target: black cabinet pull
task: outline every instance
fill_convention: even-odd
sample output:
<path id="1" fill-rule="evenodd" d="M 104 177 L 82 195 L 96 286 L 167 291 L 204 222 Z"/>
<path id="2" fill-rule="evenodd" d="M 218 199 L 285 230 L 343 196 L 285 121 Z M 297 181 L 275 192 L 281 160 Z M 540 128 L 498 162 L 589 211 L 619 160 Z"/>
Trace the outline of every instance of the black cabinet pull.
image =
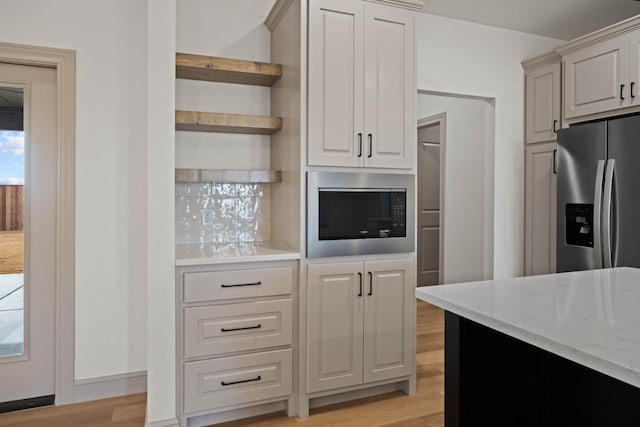
<path id="1" fill-rule="evenodd" d="M 358 133 L 359 143 L 359 151 L 357 157 L 362 157 L 363 153 L 363 141 L 362 139 L 363 135 L 362 133 Z"/>
<path id="2" fill-rule="evenodd" d="M 554 149 L 553 152 L 553 169 L 552 169 L 554 174 L 557 174 L 557 149 Z"/>
<path id="3" fill-rule="evenodd" d="M 370 272 L 368 272 L 369 278 L 369 290 L 368 294 L 370 297 L 373 293 L 372 275 L 372 273 Z"/>
<path id="4" fill-rule="evenodd" d="M 553 120 L 553 133 L 556 133 L 557 135 L 558 130 L 557 126 L 558 122 L 558 120 Z"/>
<path id="5" fill-rule="evenodd" d="M 262 282 L 261 281 L 257 281 L 259 282 L 240 284 L 222 284 L 221 287 L 224 288 L 240 287 L 251 286 L 258 286 L 262 284 Z"/>
<path id="6" fill-rule="evenodd" d="M 373 137 L 371 133 L 368 134 L 369 148 L 369 152 L 367 157 L 370 158 L 372 157 L 372 137 Z"/>
<path id="7" fill-rule="evenodd" d="M 630 96 L 632 99 L 635 98 L 634 91 L 635 82 L 631 82 L 630 85 Z"/>
<path id="8" fill-rule="evenodd" d="M 363 295 L 363 286 L 362 273 L 358 272 L 359 280 L 359 290 L 358 297 L 362 297 Z"/>
<path id="9" fill-rule="evenodd" d="M 620 87 L 620 98 L 622 101 L 626 99 L 623 96 L 624 84 L 621 84 Z"/>
<path id="10" fill-rule="evenodd" d="M 227 386 L 237 384 L 252 382 L 261 380 L 261 376 L 257 376 L 256 378 L 252 378 L 250 379 L 237 381 L 229 382 L 221 381 L 221 385 L 223 386 Z"/>
<path id="11" fill-rule="evenodd" d="M 244 330 L 259 329 L 261 328 L 261 324 L 257 324 L 259 325 L 246 327 L 237 328 L 233 328 L 229 329 L 221 328 L 221 331 L 224 332 L 230 332 Z"/>

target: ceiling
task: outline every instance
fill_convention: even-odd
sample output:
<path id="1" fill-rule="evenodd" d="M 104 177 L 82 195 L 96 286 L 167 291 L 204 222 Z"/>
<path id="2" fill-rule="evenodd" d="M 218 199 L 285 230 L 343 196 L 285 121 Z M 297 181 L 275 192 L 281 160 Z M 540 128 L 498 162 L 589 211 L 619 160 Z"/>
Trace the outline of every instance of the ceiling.
<path id="1" fill-rule="evenodd" d="M 570 40 L 640 13 L 640 1 L 628 0 L 426 0 L 423 12 L 488 25 L 565 40 Z"/>

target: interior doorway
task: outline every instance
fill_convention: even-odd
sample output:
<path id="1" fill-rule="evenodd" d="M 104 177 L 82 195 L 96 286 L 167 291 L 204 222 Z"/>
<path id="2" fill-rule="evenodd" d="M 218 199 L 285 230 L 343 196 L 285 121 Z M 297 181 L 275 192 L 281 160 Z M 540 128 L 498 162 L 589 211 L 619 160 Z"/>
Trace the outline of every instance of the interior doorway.
<path id="1" fill-rule="evenodd" d="M 0 204 L 0 328 L 0 383 L 11 385 L 0 389 L 0 412 L 54 403 L 55 334 L 56 268 L 56 188 L 58 172 L 56 119 L 57 103 L 57 78 L 55 69 L 42 67 L 0 63 L 0 164 L 0 195 L 4 196 Z"/>
<path id="2" fill-rule="evenodd" d="M 443 172 L 446 138 L 446 113 L 422 119 L 418 120 L 418 169 L 417 173 L 418 185 L 418 212 L 417 216 L 418 228 L 417 245 L 417 286 L 423 286 L 442 284 L 443 259 L 442 255 L 444 207 L 441 195 L 444 191 L 444 176 Z"/>

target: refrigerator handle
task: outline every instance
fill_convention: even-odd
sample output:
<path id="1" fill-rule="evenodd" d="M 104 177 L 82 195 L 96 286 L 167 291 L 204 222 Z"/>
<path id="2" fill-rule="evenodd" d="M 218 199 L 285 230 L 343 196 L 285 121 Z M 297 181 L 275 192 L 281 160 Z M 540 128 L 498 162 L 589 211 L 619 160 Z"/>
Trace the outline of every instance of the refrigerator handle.
<path id="1" fill-rule="evenodd" d="M 599 160 L 597 166 L 597 170 L 595 183 L 594 196 L 593 232 L 594 240 L 594 267 L 597 269 L 602 268 L 602 248 L 601 229 L 602 195 L 604 172 L 605 160 Z"/>
<path id="2" fill-rule="evenodd" d="M 604 268 L 610 268 L 613 266 L 611 234 L 612 233 L 611 226 L 612 193 L 613 185 L 613 178 L 615 170 L 615 159 L 608 159 L 605 170 L 604 193 L 602 216 L 603 255 L 604 261 Z"/>

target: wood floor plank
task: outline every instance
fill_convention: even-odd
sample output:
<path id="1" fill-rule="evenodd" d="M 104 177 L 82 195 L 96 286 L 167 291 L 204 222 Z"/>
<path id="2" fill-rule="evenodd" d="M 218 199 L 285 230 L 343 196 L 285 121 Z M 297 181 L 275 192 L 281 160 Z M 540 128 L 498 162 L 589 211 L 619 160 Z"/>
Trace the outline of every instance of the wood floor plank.
<path id="1" fill-rule="evenodd" d="M 296 425 L 307 427 L 334 426 L 369 427 L 443 427 L 444 389 L 444 320 L 443 311 L 418 300 L 417 311 L 417 393 L 413 396 L 407 396 L 398 392 L 312 409 L 308 418 L 301 420 L 289 418 L 282 412 L 220 424 L 219 427 L 270 427 Z M 64 406 L 41 408 L 5 414 L 0 414 L 0 427 L 139 427 L 144 426 L 146 403 L 146 394 L 135 395 Z"/>

